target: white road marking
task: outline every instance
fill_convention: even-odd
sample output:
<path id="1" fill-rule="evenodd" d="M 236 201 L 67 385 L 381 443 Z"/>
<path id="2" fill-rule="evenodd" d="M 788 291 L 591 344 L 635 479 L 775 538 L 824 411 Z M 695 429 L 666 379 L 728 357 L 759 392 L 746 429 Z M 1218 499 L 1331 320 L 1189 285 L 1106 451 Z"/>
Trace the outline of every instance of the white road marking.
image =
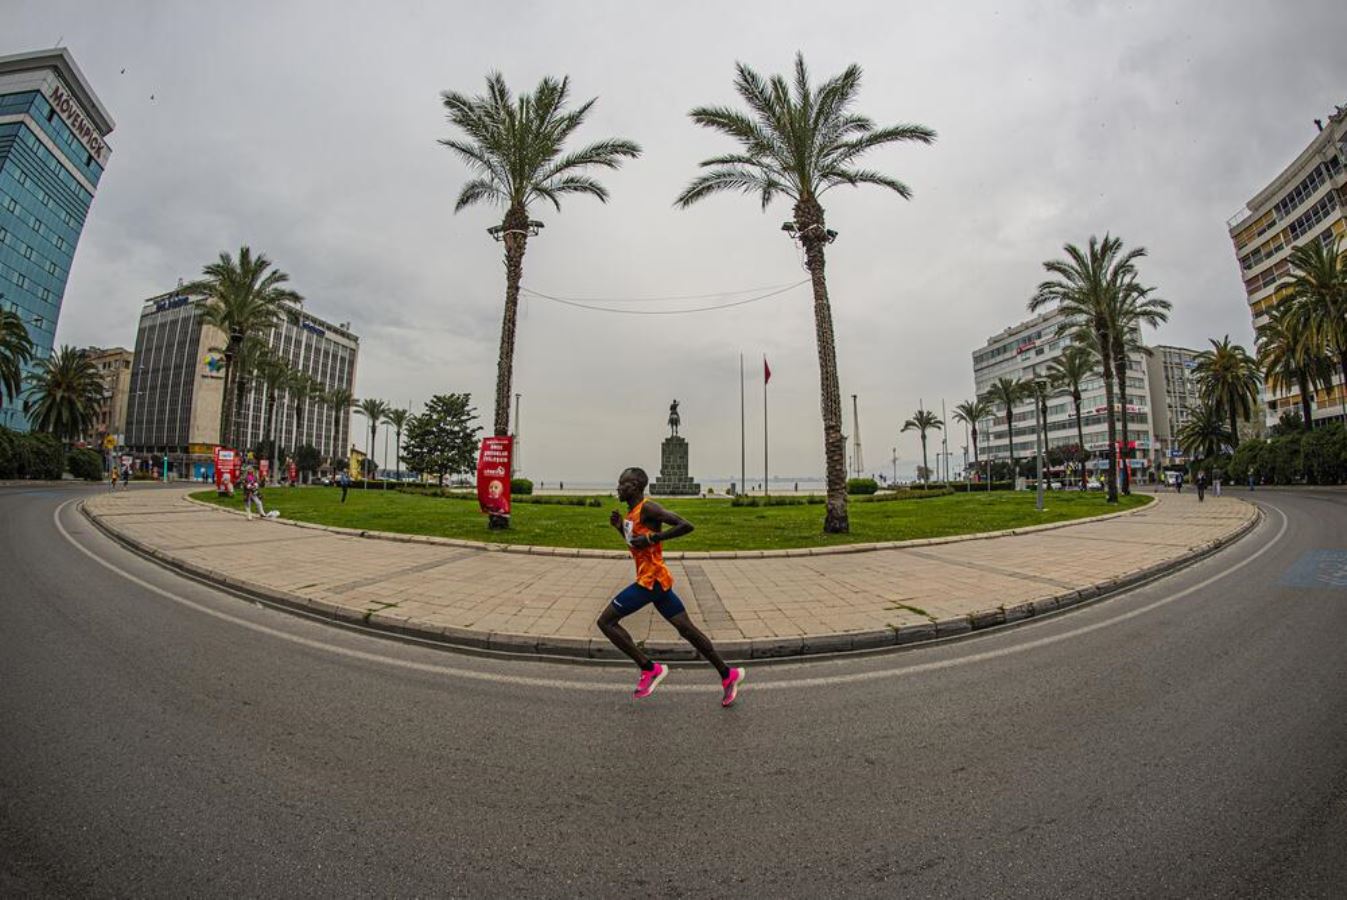
<path id="1" fill-rule="evenodd" d="M 54 524 L 67 542 L 100 565 L 154 594 L 219 620 L 283 641 L 353 659 L 436 675 L 519 686 L 601 692 L 627 691 L 629 686 L 605 682 L 583 681 L 522 676 L 478 671 L 468 668 L 400 659 L 374 653 L 337 646 L 252 622 L 208 607 L 157 586 L 102 558 L 76 541 L 60 522 L 61 513 L 77 499 L 61 504 L 54 512 Z M 1143 606 L 1096 623 L 1023 643 L 955 658 L 871 671 L 774 681 L 755 681 L 754 691 L 825 687 L 919 674 L 981 662 L 1030 651 L 1071 639 L 1130 620 L 1175 602 L 1241 570 L 1265 554 L 1282 539 L 1290 524 L 1286 515 L 1274 507 L 1265 507 L 1277 513 L 1282 525 L 1268 543 L 1240 561 L 1192 586 Z M 706 686 L 672 685 L 661 689 L 661 693 L 713 693 L 720 686 L 712 682 Z"/>

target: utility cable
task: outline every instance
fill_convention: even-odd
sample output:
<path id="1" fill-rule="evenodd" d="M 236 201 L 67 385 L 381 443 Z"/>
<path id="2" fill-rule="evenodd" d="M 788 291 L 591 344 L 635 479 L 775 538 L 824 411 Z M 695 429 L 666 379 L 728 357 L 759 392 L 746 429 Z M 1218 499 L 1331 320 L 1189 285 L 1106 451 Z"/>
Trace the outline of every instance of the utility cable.
<path id="1" fill-rule="evenodd" d="M 550 295 L 521 286 L 521 290 L 532 296 L 569 306 L 600 312 L 628 315 L 677 315 L 722 310 L 741 306 L 761 301 L 784 293 L 807 283 L 811 280 L 805 279 L 798 282 L 752 297 L 723 304 L 675 310 L 614 309 L 609 307 L 599 306 Z"/>

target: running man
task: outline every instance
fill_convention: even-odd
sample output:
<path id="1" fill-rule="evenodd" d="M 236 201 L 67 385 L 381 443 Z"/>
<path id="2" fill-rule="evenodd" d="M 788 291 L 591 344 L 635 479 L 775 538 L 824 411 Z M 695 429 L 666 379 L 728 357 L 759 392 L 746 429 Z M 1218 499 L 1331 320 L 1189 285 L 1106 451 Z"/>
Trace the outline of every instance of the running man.
<path id="1" fill-rule="evenodd" d="M 622 534 L 636 565 L 637 580 L 616 596 L 598 619 L 597 626 L 611 642 L 639 666 L 641 674 L 634 696 L 639 699 L 649 696 L 668 672 L 668 666 L 649 659 L 636 645 L 619 620 L 653 602 L 658 611 L 719 673 L 723 690 L 722 707 L 733 705 L 745 675 L 745 668 L 727 666 L 708 637 L 691 622 L 682 602 L 673 590 L 673 578 L 663 561 L 662 545 L 665 541 L 691 533 L 694 525 L 643 496 L 649 478 L 641 468 L 625 469 L 618 480 L 617 497 L 629 507 L 625 516 L 615 509 L 611 514 L 609 523 Z"/>

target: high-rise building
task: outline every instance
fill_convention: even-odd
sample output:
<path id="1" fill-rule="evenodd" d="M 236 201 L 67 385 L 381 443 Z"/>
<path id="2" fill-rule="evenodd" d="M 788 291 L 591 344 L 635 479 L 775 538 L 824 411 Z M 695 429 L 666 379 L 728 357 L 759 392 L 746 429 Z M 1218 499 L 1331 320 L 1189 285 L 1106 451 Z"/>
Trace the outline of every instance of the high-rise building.
<path id="1" fill-rule="evenodd" d="M 120 445 L 124 439 L 132 367 L 134 356 L 131 351 L 124 348 L 105 348 L 89 347 L 83 353 L 95 366 L 104 385 L 104 397 L 99 407 L 92 434 L 86 435 L 86 439 L 101 444 L 104 438 L 111 437 L 114 445 Z"/>
<path id="2" fill-rule="evenodd" d="M 142 307 L 132 371 L 125 443 L 129 453 L 158 461 L 168 455 L 171 469 L 181 477 L 203 477 L 209 471 L 220 436 L 221 407 L 224 400 L 224 334 L 203 321 L 205 299 L 174 291 L 148 299 Z M 270 419 L 266 389 L 257 378 L 246 385 L 236 431 L 237 448 L 248 452 L 264 439 L 269 423 L 276 446 L 290 451 L 307 444 L 317 447 L 325 469 L 348 455 L 350 409 L 332 410 L 320 393 L 300 403 L 297 417 L 295 398 L 283 387 L 275 398 L 275 417 Z M 308 374 L 322 386 L 323 392 L 353 388 L 359 341 L 346 325 L 333 325 L 300 308 L 294 308 L 295 321 L 285 318 L 264 336 L 264 343 L 295 370 Z"/>
<path id="3" fill-rule="evenodd" d="M 1227 222 L 1255 329 L 1266 321 L 1266 312 L 1288 295 L 1286 280 L 1290 273 L 1289 254 L 1294 247 L 1315 240 L 1326 243 L 1347 231 L 1347 106 L 1338 106 L 1326 123 L 1316 120 L 1317 132 L 1301 154 Z M 1312 400 L 1314 421 L 1345 419 L 1347 394 L 1336 366 L 1331 390 L 1317 389 Z M 1265 406 L 1267 423 L 1273 425 L 1284 411 L 1300 411 L 1299 391 L 1268 389 Z"/>
<path id="4" fill-rule="evenodd" d="M 105 140 L 115 125 L 67 50 L 58 48 L 0 57 L 0 307 L 19 313 L 35 346 L 35 359 L 45 359 L 51 352 L 71 264 L 91 204 L 111 152 Z M 0 405 L 0 425 L 25 431 L 28 425 L 19 404 Z"/>
<path id="5" fill-rule="evenodd" d="M 1073 341 L 1069 335 L 1058 332 L 1066 318 L 1055 308 L 1008 328 L 988 339 L 984 347 L 972 353 L 976 395 L 985 396 L 993 383 L 1003 376 L 1020 382 L 1046 375 L 1049 364 L 1060 358 Z M 1149 414 L 1150 394 L 1144 353 L 1134 352 L 1128 355 L 1127 390 L 1128 447 L 1121 454 L 1138 478 L 1152 461 L 1155 444 Z M 1091 471 L 1107 468 L 1107 408 L 1102 377 L 1094 377 L 1082 385 L 1081 427 L 1087 452 L 1093 456 L 1086 464 Z M 1070 397 L 1057 393 L 1048 401 L 1047 444 L 1049 448 L 1075 446 L 1079 441 L 1074 405 Z M 991 418 L 979 423 L 979 456 L 983 460 L 1009 461 L 1010 452 L 1004 407 L 998 405 Z M 1033 400 L 1023 399 L 1012 410 L 1014 458 L 1021 461 L 1033 459 L 1035 451 L 1035 413 Z M 1121 413 L 1121 400 L 1115 393 L 1115 407 Z"/>
<path id="6" fill-rule="evenodd" d="M 1190 419 L 1199 402 L 1196 382 L 1192 374 L 1200 351 L 1174 346 L 1161 345 L 1150 348 L 1152 352 L 1146 359 L 1153 427 L 1158 458 L 1167 464 L 1181 464 L 1189 461 L 1177 442 L 1179 431 Z"/>

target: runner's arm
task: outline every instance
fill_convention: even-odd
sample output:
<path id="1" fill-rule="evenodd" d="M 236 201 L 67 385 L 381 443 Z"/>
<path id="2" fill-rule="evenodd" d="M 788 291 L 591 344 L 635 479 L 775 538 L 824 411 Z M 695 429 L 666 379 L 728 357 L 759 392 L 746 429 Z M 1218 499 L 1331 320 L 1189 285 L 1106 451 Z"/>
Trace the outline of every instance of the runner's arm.
<path id="1" fill-rule="evenodd" d="M 656 543 L 663 543 L 668 540 L 691 533 L 694 529 L 692 523 L 652 501 L 647 500 L 642 509 L 641 517 L 644 524 L 652 529 L 655 533 L 645 537 L 645 546 Z M 668 530 L 662 530 L 662 526 L 669 526 Z"/>

